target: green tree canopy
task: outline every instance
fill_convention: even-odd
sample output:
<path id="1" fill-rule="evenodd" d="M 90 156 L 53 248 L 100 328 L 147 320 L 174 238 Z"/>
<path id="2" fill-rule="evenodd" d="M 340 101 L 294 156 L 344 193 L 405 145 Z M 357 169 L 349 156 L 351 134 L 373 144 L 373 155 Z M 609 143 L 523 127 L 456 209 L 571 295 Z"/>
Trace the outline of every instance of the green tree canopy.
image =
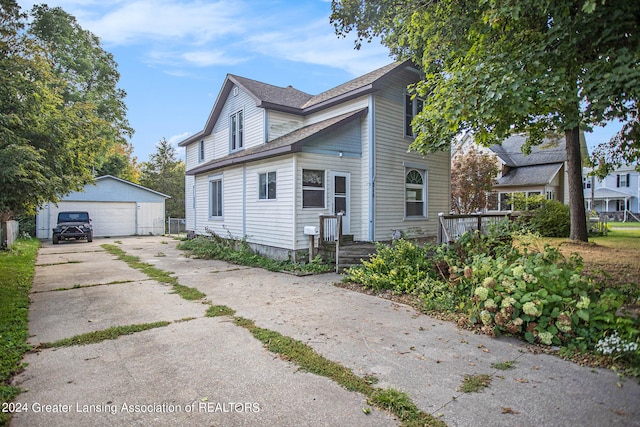
<path id="1" fill-rule="evenodd" d="M 148 162 L 143 162 L 141 166 L 141 185 L 172 197 L 166 201 L 166 215 L 169 217 L 184 218 L 185 214 L 185 163 L 181 160 L 176 159 L 176 150 L 164 137 L 156 146 L 157 149 L 155 153 L 151 154 Z"/>
<path id="2" fill-rule="evenodd" d="M 136 182 L 138 174 L 135 168 L 135 161 L 131 156 L 132 151 L 126 138 L 134 134 L 126 117 L 125 91 L 117 87 L 120 76 L 113 55 L 102 48 L 99 38 L 79 25 L 74 17 L 59 7 L 50 8 L 46 5 L 35 5 L 31 12 L 32 20 L 28 32 L 42 48 L 52 65 L 55 74 L 67 82 L 62 94 L 66 104 L 82 103 L 91 104 L 94 114 L 102 120 L 101 125 L 94 128 L 94 139 L 99 140 L 102 148 L 95 161 L 94 168 L 99 176 L 103 170 L 108 170 L 110 174 Z"/>
<path id="3" fill-rule="evenodd" d="M 615 119 L 631 123 L 636 116 L 640 77 L 639 61 L 640 37 L 638 29 L 640 10 L 636 3 L 625 0 L 596 1 L 554 0 L 413 0 L 402 2 L 391 0 L 360 1 L 356 0 L 333 0 L 331 19 L 339 36 L 356 31 L 356 45 L 378 36 L 397 58 L 411 58 L 424 72 L 424 79 L 414 87 L 415 94 L 426 99 L 424 110 L 414 119 L 414 128 L 418 134 L 411 148 L 424 153 L 448 149 L 455 136 L 463 131 L 473 131 L 477 141 L 487 146 L 502 141 L 511 134 L 525 132 L 530 136 L 524 150 L 542 142 L 546 133 L 564 133 L 566 138 L 568 183 L 571 212 L 571 240 L 588 240 L 582 185 L 579 131 Z"/>
<path id="4" fill-rule="evenodd" d="M 60 197 L 72 191 L 77 191 L 93 180 L 92 171 L 108 150 L 114 134 L 119 134 L 117 119 L 100 113 L 92 99 L 71 99 L 69 94 L 75 90 L 76 82 L 60 71 L 44 43 L 26 30 L 26 18 L 14 0 L 0 0 L 0 142 L 0 216 L 5 218 L 34 212 L 37 206 L 50 201 L 58 201 Z M 110 97 L 106 92 L 101 96 Z"/>

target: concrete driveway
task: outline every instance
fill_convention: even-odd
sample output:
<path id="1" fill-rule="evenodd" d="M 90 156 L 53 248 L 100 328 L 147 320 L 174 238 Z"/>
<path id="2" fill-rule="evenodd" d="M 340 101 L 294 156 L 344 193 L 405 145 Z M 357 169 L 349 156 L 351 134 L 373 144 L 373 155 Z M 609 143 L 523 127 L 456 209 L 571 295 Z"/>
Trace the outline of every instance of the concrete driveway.
<path id="1" fill-rule="evenodd" d="M 117 244 L 122 250 L 164 270 L 173 272 L 181 284 L 201 290 L 212 304 L 228 306 L 257 325 L 307 343 L 319 353 L 361 375 L 375 375 L 379 380 L 377 387 L 393 387 L 408 393 L 421 410 L 434 414 L 451 426 L 496 425 L 513 426 L 640 425 L 640 387 L 636 381 L 621 379 L 613 371 L 584 367 L 547 355 L 533 353 L 520 341 L 476 335 L 416 312 L 410 307 L 332 286 L 342 278 L 334 274 L 301 277 L 236 266 L 224 262 L 189 259 L 176 249 L 177 241 L 164 237 L 134 237 L 114 239 L 97 239 L 91 244 L 70 242 L 54 246 L 47 242 L 39 252 L 30 311 L 30 342 L 35 345 L 113 326 L 168 321 L 170 325 L 94 344 L 43 350 L 26 355 L 27 366 L 14 383 L 28 390 L 16 399 L 26 411 L 13 414 L 12 426 L 124 425 L 283 426 L 341 426 L 398 425 L 398 421 L 382 411 L 363 412 L 366 402 L 364 395 L 347 391 L 329 379 L 300 371 L 292 364 L 265 350 L 261 343 L 227 317 L 205 318 L 207 303 L 182 300 L 169 286 L 154 281 L 103 250 L 100 244 Z M 481 393 L 462 393 L 458 389 L 465 374 L 491 374 L 492 384 Z M 515 368 L 501 372 L 490 365 L 513 360 Z"/>

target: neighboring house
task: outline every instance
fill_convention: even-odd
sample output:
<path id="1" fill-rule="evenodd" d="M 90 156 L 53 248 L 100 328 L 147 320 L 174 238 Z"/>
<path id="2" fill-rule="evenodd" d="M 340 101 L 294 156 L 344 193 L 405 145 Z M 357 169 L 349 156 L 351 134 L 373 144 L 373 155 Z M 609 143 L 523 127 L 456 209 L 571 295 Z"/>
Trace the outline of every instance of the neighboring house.
<path id="1" fill-rule="evenodd" d="M 165 230 L 165 200 L 171 197 L 122 179 L 109 175 L 95 178 L 95 184 L 87 184 L 82 192 L 74 192 L 64 197 L 57 203 L 49 203 L 39 208 L 36 218 L 36 237 L 42 239 L 52 238 L 52 230 L 56 225 L 58 212 L 65 211 L 87 211 L 92 221 L 94 237 L 109 236 L 148 235 L 163 235 Z"/>
<path id="2" fill-rule="evenodd" d="M 611 220 L 626 221 L 630 219 L 634 219 L 640 222 L 640 180 L 639 173 L 636 169 L 636 164 L 623 166 L 618 168 L 603 179 L 596 178 L 589 175 L 592 169 L 586 168 L 583 169 L 583 186 L 586 209 L 589 211 L 594 211 L 599 214 L 607 214 Z"/>
<path id="3" fill-rule="evenodd" d="M 410 98 L 406 87 L 420 79 L 420 72 L 408 62 L 391 64 L 315 96 L 290 87 L 278 87 L 234 75 L 227 75 L 203 130 L 178 144 L 186 149 L 186 229 L 200 235 L 212 231 L 222 236 L 243 237 L 259 252 L 278 258 L 290 258 L 308 249 L 308 237 L 304 233 L 304 226 L 319 226 L 319 216 L 343 213 L 343 233 L 358 241 L 391 240 L 393 230 L 399 230 L 412 237 L 435 236 L 437 232 L 438 213 L 449 211 L 450 157 L 446 152 L 424 156 L 406 152 L 412 141 L 411 120 L 422 105 L 422 100 Z"/>
<path id="4" fill-rule="evenodd" d="M 493 189 L 495 203 L 488 208 L 495 210 L 512 210 L 509 199 L 513 193 L 523 193 L 527 195 L 543 195 L 548 200 L 557 200 L 565 204 L 569 204 L 568 180 L 566 166 L 566 141 L 564 136 L 550 137 L 546 138 L 542 144 L 532 147 L 530 154 L 526 155 L 521 150 L 526 140 L 526 135 L 519 134 L 509 137 L 500 145 L 495 145 L 490 148 L 498 157 L 502 170 Z M 581 154 L 584 160 L 588 155 L 586 143 L 583 131 L 580 135 Z"/>
<path id="5" fill-rule="evenodd" d="M 522 150 L 528 136 L 524 134 L 517 134 L 508 138 L 499 145 L 493 145 L 489 148 L 478 146 L 473 140 L 473 134 L 466 134 L 461 136 L 452 151 L 452 158 L 463 155 L 472 146 L 484 153 L 491 153 L 495 155 L 498 161 L 500 170 L 488 202 L 487 211 L 508 211 L 513 210 L 509 200 L 514 193 L 521 193 L 527 195 L 544 195 L 547 200 L 558 200 L 568 205 L 568 196 L 566 162 L 566 145 L 564 136 L 550 137 L 546 138 L 542 144 L 532 147 L 530 155 L 524 154 Z M 581 132 L 580 139 L 583 157 L 587 156 L 586 140 Z"/>

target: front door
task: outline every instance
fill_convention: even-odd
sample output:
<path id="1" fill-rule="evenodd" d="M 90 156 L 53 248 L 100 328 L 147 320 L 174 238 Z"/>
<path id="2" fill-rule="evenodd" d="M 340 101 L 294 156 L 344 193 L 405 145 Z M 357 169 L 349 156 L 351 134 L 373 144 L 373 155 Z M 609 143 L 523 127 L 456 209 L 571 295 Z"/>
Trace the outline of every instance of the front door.
<path id="1" fill-rule="evenodd" d="M 342 172 L 331 172 L 333 191 L 332 200 L 332 214 L 342 213 L 344 215 L 342 221 L 342 234 L 349 234 L 350 230 L 350 174 Z"/>

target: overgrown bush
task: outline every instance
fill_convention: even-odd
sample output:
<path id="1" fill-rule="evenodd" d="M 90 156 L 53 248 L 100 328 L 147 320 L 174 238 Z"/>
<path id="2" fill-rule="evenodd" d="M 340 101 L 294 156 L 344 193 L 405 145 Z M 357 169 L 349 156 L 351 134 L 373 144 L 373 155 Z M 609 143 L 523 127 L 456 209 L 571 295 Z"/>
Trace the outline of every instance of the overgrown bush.
<path id="1" fill-rule="evenodd" d="M 399 239 L 392 247 L 380 245 L 376 254 L 361 266 L 348 269 L 346 279 L 373 289 L 391 289 L 398 292 L 415 294 L 425 301 L 425 308 L 431 310 L 443 310 L 465 314 L 472 323 L 477 324 L 487 333 L 516 335 L 532 343 L 563 346 L 567 349 L 583 351 L 599 347 L 609 349 L 618 344 L 627 351 L 629 360 L 640 360 L 639 340 L 640 321 L 631 317 L 619 316 L 615 314 L 623 304 L 633 302 L 640 297 L 638 290 L 629 293 L 599 285 L 592 279 L 582 274 L 583 266 L 581 258 L 575 255 L 567 259 L 557 249 L 547 246 L 538 251 L 516 248 L 497 231 L 486 237 L 476 232 L 466 234 L 453 246 L 420 246 Z"/>
<path id="2" fill-rule="evenodd" d="M 540 195 L 534 195 L 526 196 L 522 194 L 516 193 L 511 200 L 515 209 L 524 212 L 518 219 L 515 224 L 523 231 L 530 231 L 538 234 L 543 237 L 568 237 L 570 233 L 570 207 L 556 200 L 546 200 L 544 196 Z"/>
<path id="3" fill-rule="evenodd" d="M 295 263 L 288 261 L 275 260 L 255 253 L 245 239 L 237 239 L 230 235 L 226 238 L 218 235 L 212 231 L 208 230 L 207 236 L 199 236 L 193 239 L 184 241 L 178 245 L 178 249 L 189 251 L 192 256 L 204 259 L 214 259 L 226 261 L 236 264 L 262 268 L 272 271 L 288 271 L 298 273 L 321 273 L 331 271 L 333 267 L 325 263 L 319 255 L 308 263 Z"/>

